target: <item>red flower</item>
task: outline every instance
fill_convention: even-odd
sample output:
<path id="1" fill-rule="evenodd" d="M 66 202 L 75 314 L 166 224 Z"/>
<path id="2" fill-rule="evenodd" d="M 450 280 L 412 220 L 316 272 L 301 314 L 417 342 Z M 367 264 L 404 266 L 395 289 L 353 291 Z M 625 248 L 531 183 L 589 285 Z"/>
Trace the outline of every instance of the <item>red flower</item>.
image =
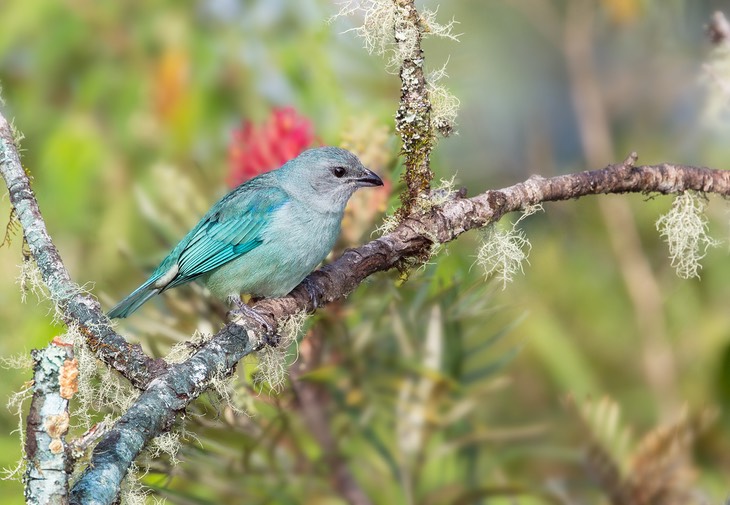
<path id="1" fill-rule="evenodd" d="M 275 108 L 266 123 L 256 126 L 246 119 L 241 129 L 233 130 L 233 138 L 229 148 L 230 170 L 227 179 L 229 186 L 233 187 L 257 175 L 277 168 L 286 162 L 295 157 L 314 143 L 315 139 L 312 122 L 308 118 L 299 115 L 293 107 Z"/>

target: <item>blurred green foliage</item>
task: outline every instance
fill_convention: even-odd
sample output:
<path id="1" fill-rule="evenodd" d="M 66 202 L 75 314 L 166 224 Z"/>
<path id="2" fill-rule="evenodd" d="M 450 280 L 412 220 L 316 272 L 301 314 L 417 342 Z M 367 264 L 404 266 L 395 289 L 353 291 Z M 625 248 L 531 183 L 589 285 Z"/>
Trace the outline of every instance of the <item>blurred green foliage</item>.
<path id="1" fill-rule="evenodd" d="M 525 274 L 504 289 L 485 281 L 473 263 L 480 234 L 465 236 L 402 284 L 394 273 L 377 275 L 343 303 L 327 308 L 310 323 L 309 336 L 300 343 L 297 386 L 258 393 L 250 384 L 256 360 L 241 364 L 239 391 L 251 417 L 236 416 L 212 397 L 197 402 L 185 416 L 186 429 L 198 436 L 184 445 L 179 467 L 156 461 L 143 481 L 173 503 L 342 503 L 332 467 L 345 464 L 373 503 L 561 503 L 561 495 L 596 504 L 607 499 L 583 471 L 579 422 L 561 400 L 571 393 L 578 403 L 608 395 L 623 409 L 622 421 L 641 434 L 676 417 L 683 406 L 693 413 L 717 406 L 720 417 L 694 447 L 699 488 L 713 504 L 726 497 L 729 454 L 730 272 L 726 246 L 708 251 L 700 280 L 681 281 L 674 274 L 653 223 L 671 204 L 671 199 L 628 196 L 640 248 L 616 250 L 595 198 L 552 205 L 522 223 L 533 246 Z M 8 0 L 0 17 L 0 77 L 6 113 L 24 133 L 23 155 L 50 230 L 74 279 L 92 291 L 108 307 L 144 279 L 146 273 L 225 188 L 228 142 L 243 119 L 262 120 L 274 106 L 292 105 L 312 120 L 323 143 L 339 143 L 348 120 L 369 115 L 390 126 L 400 92 L 398 78 L 383 71 L 383 60 L 366 54 L 350 29 L 358 20 L 325 21 L 339 8 L 323 1 L 248 0 L 91 2 L 87 0 Z M 461 42 L 426 41 L 427 64 L 436 70 L 448 60 L 448 87 L 462 100 L 458 136 L 439 142 L 432 161 L 438 177 L 456 177 L 472 194 L 538 174 L 545 176 L 588 168 L 574 105 L 561 31 L 572 1 L 544 0 L 494 1 L 461 0 L 442 4 L 439 15 L 460 21 Z M 728 165 L 727 124 L 707 121 L 712 84 L 701 80 L 703 64 L 713 56 L 701 28 L 724 2 L 704 0 L 572 0 L 585 3 L 596 17 L 591 31 L 596 77 L 615 153 L 606 165 L 637 149 L 643 162 L 673 161 L 720 167 Z M 124 332 L 160 356 L 195 330 L 212 331 L 221 321 L 193 287 L 157 300 L 123 325 Z M 65 330 L 51 323 L 47 302 L 21 304 L 17 284 L 21 239 L 0 253 L 1 355 L 24 354 Z M 660 296 L 640 290 L 656 307 L 649 333 L 639 323 L 643 314 L 624 277 L 644 261 Z M 12 414 L 0 411 L 0 466 L 11 466 L 21 455 Z M 712 198 L 709 207 L 713 236 L 727 241 L 727 203 Z M 28 370 L 0 370 L 0 397 L 6 397 L 30 378 Z M 311 395 L 334 445 L 328 448 L 301 400 Z M 21 485 L 0 481 L 4 504 L 22 503 Z M 9 216 L 7 200 L 1 201 L 0 215 Z"/>

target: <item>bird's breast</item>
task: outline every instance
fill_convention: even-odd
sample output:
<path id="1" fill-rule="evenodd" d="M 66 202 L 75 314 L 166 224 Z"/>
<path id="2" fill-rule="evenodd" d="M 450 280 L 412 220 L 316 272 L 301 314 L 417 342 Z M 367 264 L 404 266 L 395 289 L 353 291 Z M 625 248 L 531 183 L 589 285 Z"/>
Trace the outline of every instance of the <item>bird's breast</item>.
<path id="1" fill-rule="evenodd" d="M 308 273 L 316 267 L 327 255 L 332 249 L 339 235 L 342 214 L 314 212 L 295 203 L 285 206 L 273 216 L 271 225 L 262 238 L 264 243 L 286 248 L 291 254 L 291 263 L 301 263 L 302 268 L 309 268 Z"/>
<path id="2" fill-rule="evenodd" d="M 335 213 L 319 213 L 291 201 L 277 211 L 261 234 L 262 243 L 256 248 L 236 259 L 224 265 L 208 276 L 204 283 L 220 298 L 243 293 L 261 297 L 274 297 L 286 295 L 308 275 L 330 252 L 339 234 L 342 216 Z"/>

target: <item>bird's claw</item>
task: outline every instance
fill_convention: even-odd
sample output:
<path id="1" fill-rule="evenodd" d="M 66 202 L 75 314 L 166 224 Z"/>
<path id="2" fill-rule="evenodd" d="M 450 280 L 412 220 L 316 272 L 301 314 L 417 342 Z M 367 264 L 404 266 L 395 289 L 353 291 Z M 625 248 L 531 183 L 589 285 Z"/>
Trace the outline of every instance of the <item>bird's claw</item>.
<path id="1" fill-rule="evenodd" d="M 307 277 L 302 281 L 302 285 L 303 285 L 309 297 L 314 310 L 318 310 L 319 304 L 317 298 L 317 290 L 315 284 Z"/>
<path id="2" fill-rule="evenodd" d="M 264 339 L 267 345 L 275 347 L 280 343 L 281 337 L 274 329 L 268 321 L 260 314 L 256 310 L 245 303 L 239 297 L 231 297 L 231 301 L 236 305 L 238 310 L 237 312 L 253 319 L 261 325 L 265 330 Z"/>

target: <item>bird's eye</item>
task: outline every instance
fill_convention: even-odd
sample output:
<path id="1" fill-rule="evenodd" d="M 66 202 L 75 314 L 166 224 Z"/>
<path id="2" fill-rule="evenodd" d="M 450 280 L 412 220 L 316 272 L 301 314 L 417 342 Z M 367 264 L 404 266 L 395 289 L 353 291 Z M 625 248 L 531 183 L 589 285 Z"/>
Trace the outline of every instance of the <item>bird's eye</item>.
<path id="1" fill-rule="evenodd" d="M 346 171 L 345 168 L 338 166 L 339 167 L 334 167 L 332 170 L 333 175 L 337 178 L 341 178 L 345 175 Z"/>

